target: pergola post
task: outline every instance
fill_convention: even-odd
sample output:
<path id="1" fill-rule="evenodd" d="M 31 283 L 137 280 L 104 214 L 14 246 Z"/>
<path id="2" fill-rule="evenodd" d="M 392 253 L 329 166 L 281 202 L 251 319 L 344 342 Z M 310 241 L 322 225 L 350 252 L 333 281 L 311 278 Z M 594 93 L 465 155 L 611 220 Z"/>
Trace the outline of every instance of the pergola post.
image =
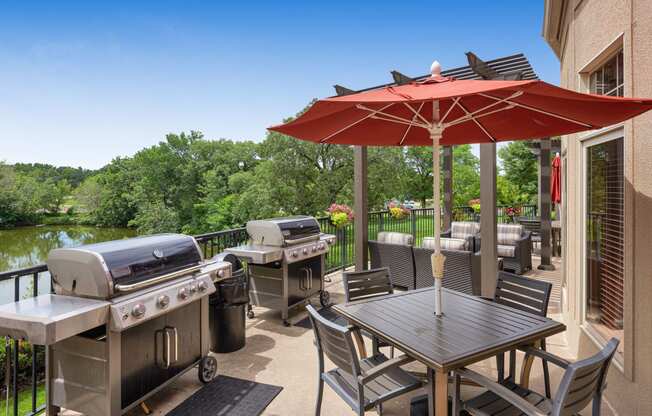
<path id="1" fill-rule="evenodd" d="M 444 189 L 444 211 L 442 227 L 442 231 L 446 231 L 450 229 L 452 220 L 453 206 L 453 146 L 443 146 L 443 167 L 444 181 L 443 185 Z"/>
<path id="2" fill-rule="evenodd" d="M 355 266 L 356 271 L 366 270 L 368 266 L 368 203 L 367 199 L 368 189 L 368 181 L 367 146 L 354 146 L 354 244 Z"/>
<path id="3" fill-rule="evenodd" d="M 551 144 L 550 139 L 545 139 L 540 141 L 539 163 L 540 179 L 539 183 L 540 189 L 539 196 L 540 216 L 541 226 L 540 230 L 541 236 L 541 262 L 537 269 L 544 270 L 554 270 L 555 268 L 551 261 L 551 195 L 550 191 L 551 179 Z"/>
<path id="4" fill-rule="evenodd" d="M 496 143 L 484 143 L 480 145 L 480 192 L 481 218 L 480 222 L 481 244 L 481 292 L 482 296 L 493 297 L 494 295 L 497 278 L 497 219 L 496 196 Z"/>

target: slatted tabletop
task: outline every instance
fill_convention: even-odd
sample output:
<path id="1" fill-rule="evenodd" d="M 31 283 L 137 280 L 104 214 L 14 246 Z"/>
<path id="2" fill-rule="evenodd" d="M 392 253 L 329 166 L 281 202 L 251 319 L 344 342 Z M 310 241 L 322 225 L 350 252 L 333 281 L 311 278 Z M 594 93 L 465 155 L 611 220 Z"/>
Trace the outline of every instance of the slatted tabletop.
<path id="1" fill-rule="evenodd" d="M 446 372 L 493 356 L 498 353 L 508 351 L 516 346 L 532 342 L 566 330 L 565 325 L 545 317 L 538 316 L 476 297 L 445 289 L 442 296 L 444 316 L 438 318 L 434 314 L 434 288 L 427 288 L 334 306 L 335 310 L 356 325 L 384 339 L 406 353 L 434 370 Z"/>

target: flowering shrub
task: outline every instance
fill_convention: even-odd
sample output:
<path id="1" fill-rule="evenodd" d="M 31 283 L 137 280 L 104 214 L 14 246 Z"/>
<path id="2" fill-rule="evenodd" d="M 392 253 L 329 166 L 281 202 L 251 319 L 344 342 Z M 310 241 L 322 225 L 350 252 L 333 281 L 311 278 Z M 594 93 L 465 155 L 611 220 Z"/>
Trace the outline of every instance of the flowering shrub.
<path id="1" fill-rule="evenodd" d="M 391 202 L 388 206 L 390 214 L 394 219 L 400 220 L 405 218 L 409 216 L 410 214 L 410 210 L 404 206 L 393 202 Z"/>
<path id="2" fill-rule="evenodd" d="M 476 214 L 479 214 L 481 210 L 480 201 L 480 199 L 473 199 L 468 201 L 468 205 L 473 209 Z"/>
<path id="3" fill-rule="evenodd" d="M 510 218 L 511 222 L 514 222 L 514 217 L 519 216 L 521 213 L 521 207 L 506 207 L 505 210 L 505 214 Z"/>
<path id="4" fill-rule="evenodd" d="M 350 224 L 354 220 L 354 215 L 352 209 L 348 206 L 344 204 L 337 204 L 333 203 L 327 210 L 329 217 L 331 222 L 335 227 L 340 228 L 344 227 Z"/>

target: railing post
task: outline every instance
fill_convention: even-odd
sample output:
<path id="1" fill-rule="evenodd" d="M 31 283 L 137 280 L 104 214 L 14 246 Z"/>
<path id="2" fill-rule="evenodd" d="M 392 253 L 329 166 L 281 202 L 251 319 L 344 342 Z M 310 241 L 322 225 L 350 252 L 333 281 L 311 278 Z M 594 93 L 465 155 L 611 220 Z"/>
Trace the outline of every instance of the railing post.
<path id="1" fill-rule="evenodd" d="M 411 220 L 411 231 L 413 238 L 414 244 L 416 244 L 417 238 L 417 227 L 416 214 L 415 210 L 411 210 L 410 212 Z"/>
<path id="2" fill-rule="evenodd" d="M 384 218 L 383 211 L 380 211 L 378 214 L 379 218 L 378 223 L 378 231 L 380 232 L 384 231 Z"/>
<path id="3" fill-rule="evenodd" d="M 346 232 L 345 227 L 338 229 L 341 233 L 341 268 L 343 271 L 346 267 Z"/>

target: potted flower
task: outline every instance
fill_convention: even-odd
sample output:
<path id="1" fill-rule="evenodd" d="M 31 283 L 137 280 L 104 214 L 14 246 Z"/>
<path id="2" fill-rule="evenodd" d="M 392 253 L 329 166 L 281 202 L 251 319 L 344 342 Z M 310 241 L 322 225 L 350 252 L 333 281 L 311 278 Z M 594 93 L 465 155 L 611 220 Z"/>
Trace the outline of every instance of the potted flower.
<path id="1" fill-rule="evenodd" d="M 481 210 L 480 199 L 473 199 L 468 201 L 468 205 L 473 211 L 474 217 L 474 221 L 479 221 Z"/>
<path id="2" fill-rule="evenodd" d="M 335 227 L 339 229 L 343 228 L 352 223 L 354 216 L 353 211 L 350 207 L 345 204 L 339 204 L 333 203 L 327 210 L 328 215 L 330 223 Z"/>
<path id="3" fill-rule="evenodd" d="M 388 205 L 388 206 L 390 214 L 393 218 L 397 220 L 401 220 L 408 217 L 410 215 L 411 211 L 403 205 L 392 202 Z"/>
<path id="4" fill-rule="evenodd" d="M 521 212 L 521 207 L 505 207 L 505 212 L 509 219 L 511 223 L 515 223 L 515 217 L 520 216 Z"/>

